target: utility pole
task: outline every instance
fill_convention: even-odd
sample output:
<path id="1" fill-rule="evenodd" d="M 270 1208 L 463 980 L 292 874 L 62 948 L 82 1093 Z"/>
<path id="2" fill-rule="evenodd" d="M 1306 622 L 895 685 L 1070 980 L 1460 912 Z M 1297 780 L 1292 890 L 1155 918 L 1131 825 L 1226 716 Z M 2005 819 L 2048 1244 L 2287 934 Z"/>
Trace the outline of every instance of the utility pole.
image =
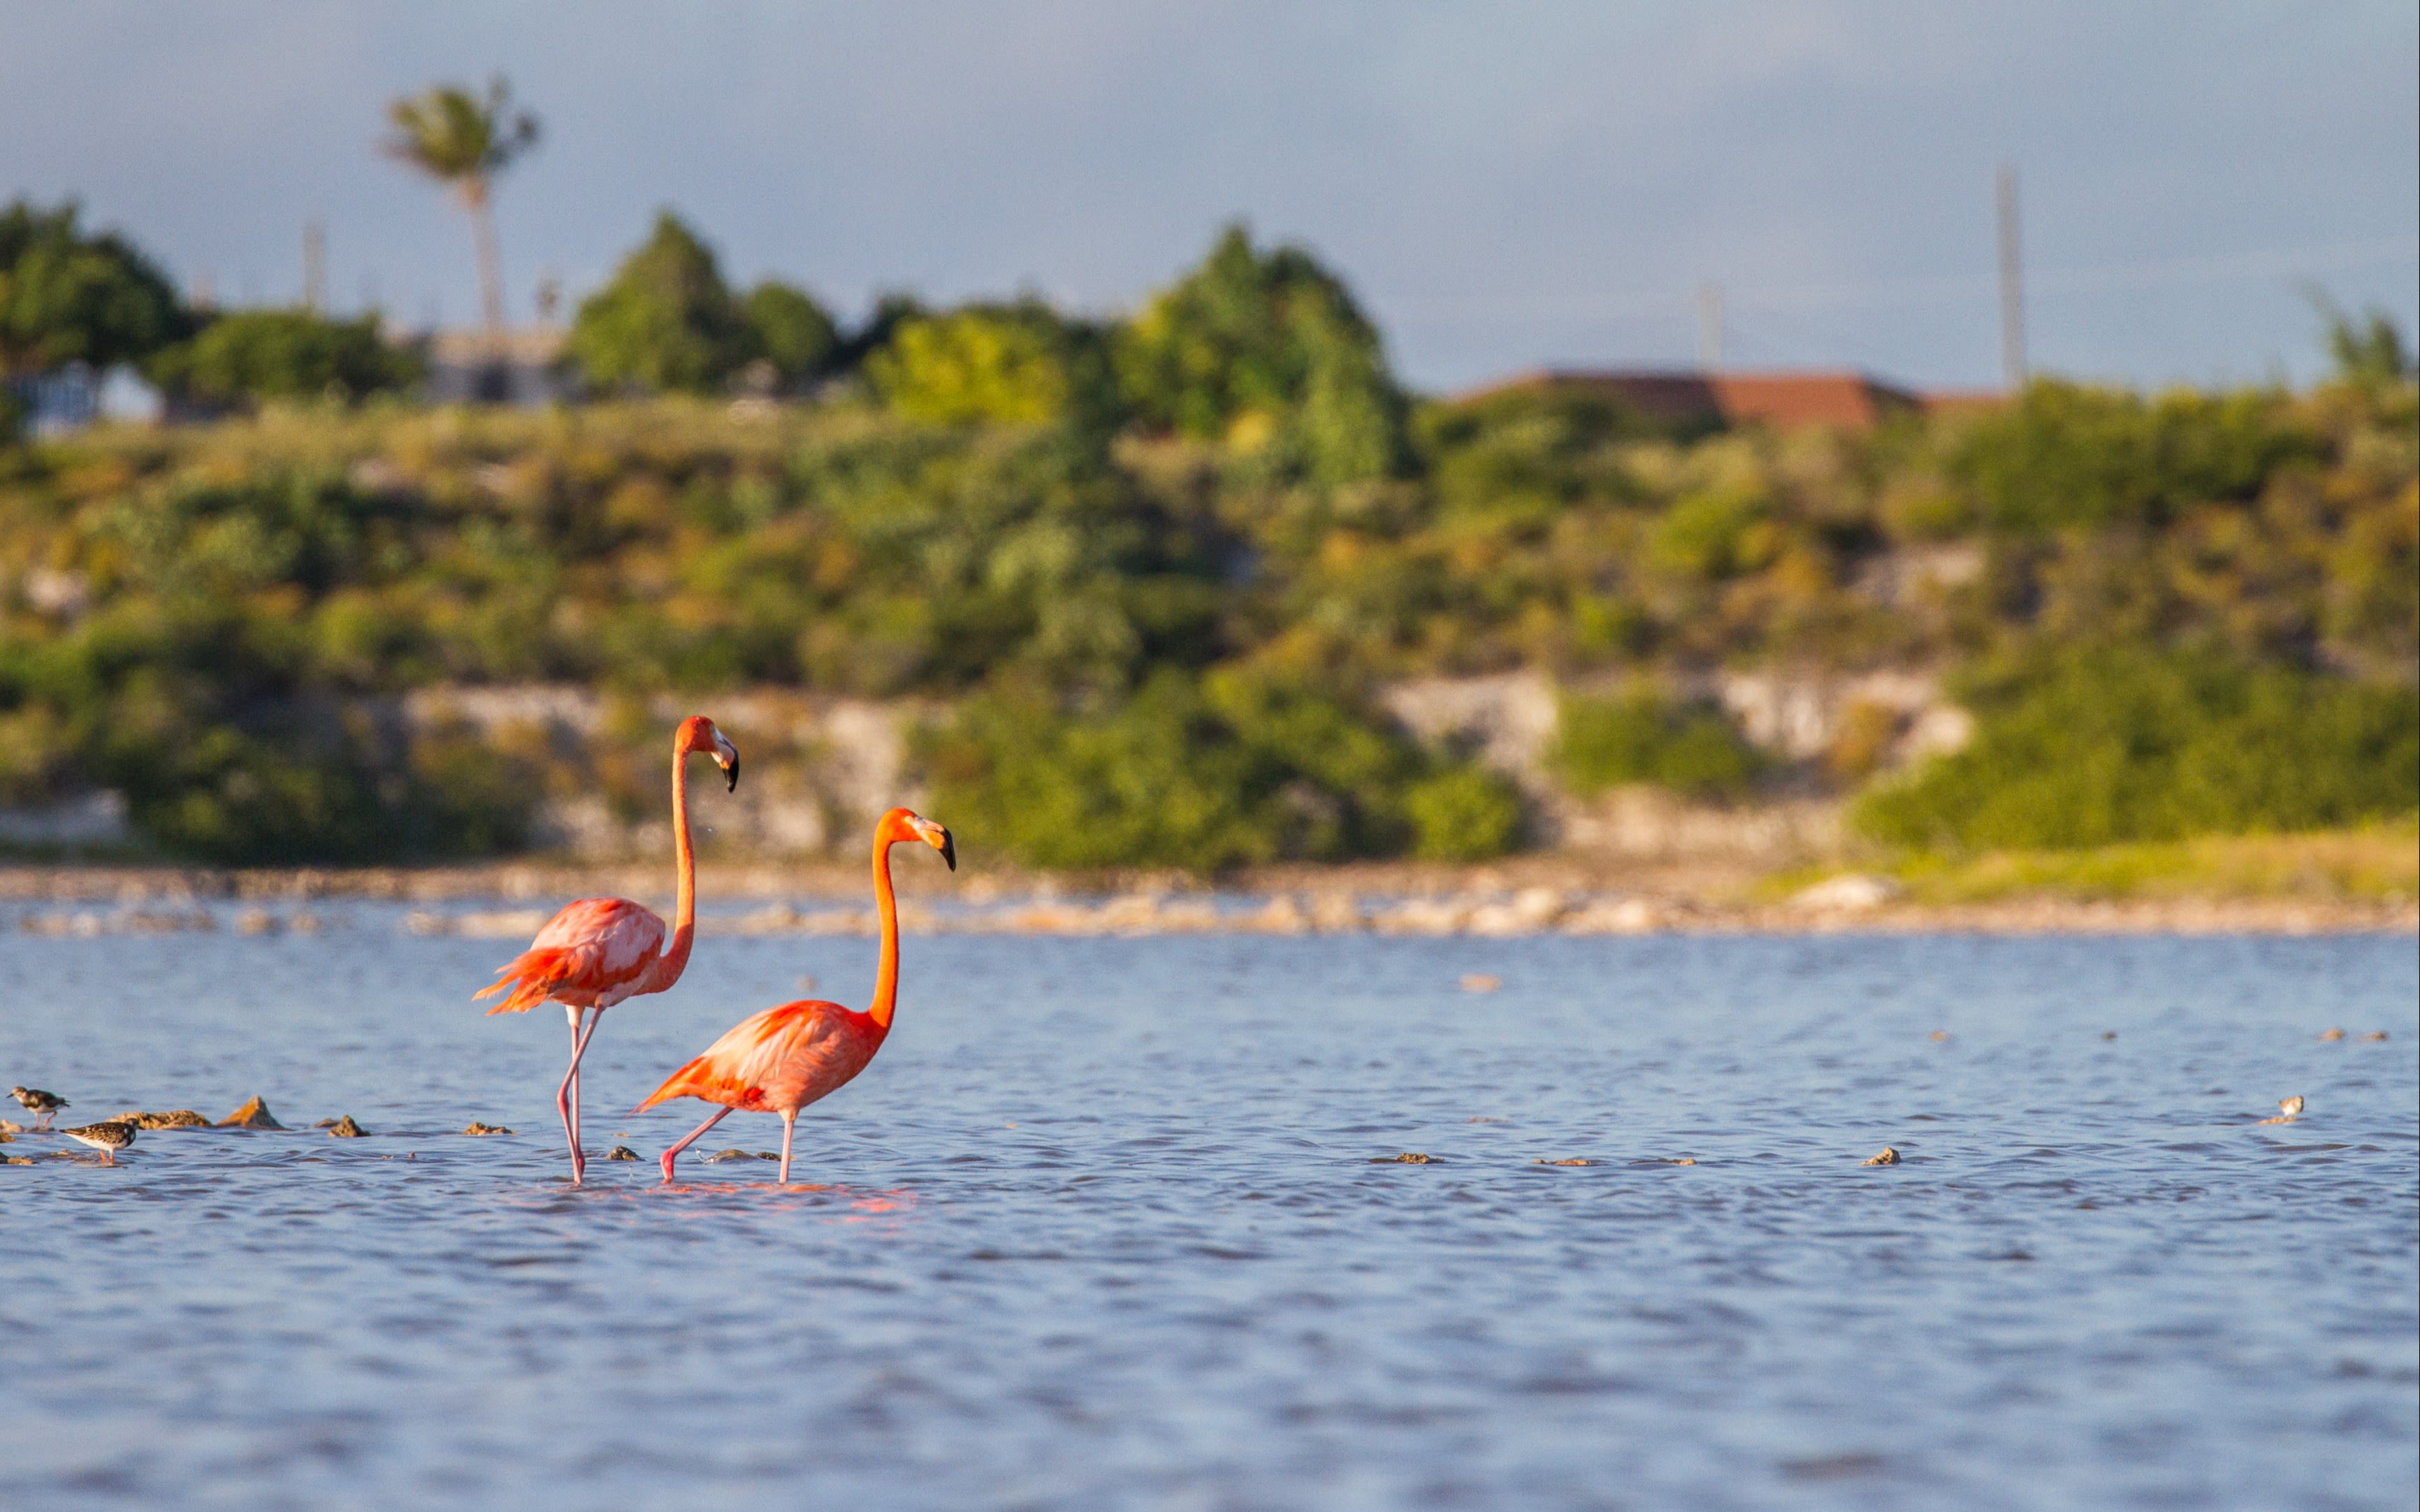
<path id="1" fill-rule="evenodd" d="M 2027 378 L 2023 298 L 2017 172 L 2014 164 L 2003 164 L 1998 171 L 1996 184 L 1996 217 L 2003 376 L 2004 385 L 2012 392 L 2022 389 Z"/>
<path id="2" fill-rule="evenodd" d="M 1723 362 L 1723 309 L 1722 291 L 1718 285 L 1710 283 L 1701 285 L 1698 293 L 1698 364 L 1700 370 L 1710 373 L 1719 371 Z"/>
<path id="3" fill-rule="evenodd" d="M 325 247 L 323 227 L 316 218 L 305 223 L 302 244 L 303 278 L 303 304 L 314 315 L 324 315 L 327 309 Z"/>

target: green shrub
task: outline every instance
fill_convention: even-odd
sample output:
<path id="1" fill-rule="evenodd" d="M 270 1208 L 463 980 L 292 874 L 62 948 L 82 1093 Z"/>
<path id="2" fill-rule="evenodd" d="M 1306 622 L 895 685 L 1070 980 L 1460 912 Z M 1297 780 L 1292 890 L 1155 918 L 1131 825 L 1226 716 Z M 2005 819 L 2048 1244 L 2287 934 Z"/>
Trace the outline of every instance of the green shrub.
<path id="1" fill-rule="evenodd" d="M 926 424 L 1039 425 L 1072 421 L 1109 422 L 1114 403 L 1108 356 L 1096 332 L 1031 300 L 1009 305 L 970 305 L 945 314 L 909 317 L 898 323 L 887 344 L 868 357 L 864 371 L 877 392 L 897 413 Z"/>
<path id="2" fill-rule="evenodd" d="M 1405 402 L 1385 363 L 1380 338 L 1339 278 L 1300 247 L 1281 246 L 1264 254 L 1255 250 L 1244 227 L 1227 227 L 1202 264 L 1160 294 L 1119 334 L 1118 369 L 1125 393 L 1144 424 L 1207 440 L 1230 440 L 1256 451 L 1276 440 L 1281 456 L 1324 485 L 1346 484 L 1394 473 L 1404 456 Z"/>
<path id="3" fill-rule="evenodd" d="M 2274 667 L 2259 668 L 2132 646 L 2066 647 L 1970 686 L 1967 695 L 1979 721 L 1969 747 L 1869 793 L 1854 810 L 1856 826 L 1878 840 L 1915 846 L 2070 847 L 2185 837 L 2312 829 L 2410 813 L 2420 805 L 2420 700 L 2409 687 L 2370 685 Z"/>
<path id="4" fill-rule="evenodd" d="M 1166 866 L 1206 872 L 1277 856 L 1283 816 L 1277 800 L 1281 772 L 1218 721 L 1187 681 L 1163 676 L 1112 713 L 1069 719 L 1033 697 L 998 696 L 971 701 L 923 748 L 934 779 L 934 808 L 952 814 L 971 844 L 986 846 L 1039 868 Z"/>
<path id="5" fill-rule="evenodd" d="M 187 347 L 162 353 L 151 364 L 154 378 L 208 400 L 328 397 L 354 401 L 376 393 L 409 387 L 422 378 L 422 363 L 411 352 L 389 346 L 381 337 L 375 315 L 343 321 L 300 308 L 242 311 L 212 319 Z"/>
<path id="6" fill-rule="evenodd" d="M 606 388 L 647 393 L 712 391 L 750 356 L 751 335 L 744 312 L 722 279 L 712 251 L 668 209 L 659 213 L 649 239 L 626 257 L 608 285 L 581 303 L 568 338 L 568 352 L 589 382 Z"/>
<path id="7" fill-rule="evenodd" d="M 1473 862 L 1501 856 L 1517 848 L 1522 825 L 1522 808 L 1517 792 L 1503 778 L 1474 765 L 1464 765 L 1440 772 L 1411 785 L 1404 800 L 1419 835 L 1413 852 L 1419 859 L 1450 862 Z"/>
<path id="8" fill-rule="evenodd" d="M 140 362 L 183 336 L 190 328 L 187 316 L 166 276 L 139 249 L 114 232 L 88 234 L 78 227 L 80 208 L 71 199 L 46 212 L 21 197 L 0 210 L 0 378 L 44 373 L 78 361 L 101 370 L 120 362 Z"/>
<path id="9" fill-rule="evenodd" d="M 2161 524 L 2193 503 L 2252 498 L 2267 475 L 2287 462 L 2319 455 L 2318 439 L 2295 425 L 2281 394 L 2249 390 L 2216 395 L 2179 390 L 2149 399 L 2134 393 L 2041 379 L 2030 385 L 2015 404 L 1976 417 L 1950 455 L 1950 473 L 1974 498 L 1980 519 L 1995 529 L 2024 532 L 2118 524 Z"/>
<path id="10" fill-rule="evenodd" d="M 781 387 L 791 390 L 828 371 L 834 362 L 840 340 L 838 330 L 828 311 L 807 292 L 770 279 L 753 287 L 740 305 L 751 357 L 769 363 Z"/>
<path id="11" fill-rule="evenodd" d="M 1475 859 L 1501 854 L 1516 842 L 1522 815 L 1516 795 L 1494 775 L 1429 756 L 1390 727 L 1330 692 L 1257 669 L 1230 666 L 1198 680 L 1165 671 L 1114 707 L 1071 717 L 1032 687 L 979 695 L 921 738 L 920 754 L 934 780 L 936 807 L 961 817 L 969 838 L 1037 867 L 1167 866 L 1202 872 L 1279 859 L 1333 860 L 1414 852 L 1438 859 Z"/>
<path id="12" fill-rule="evenodd" d="M 1577 791 L 1590 794 L 1630 783 L 1654 784 L 1699 799 L 1735 799 L 1746 795 L 1763 765 L 1762 758 L 1718 706 L 1673 701 L 1651 689 L 1638 689 L 1608 700 L 1568 695 L 1561 702 L 1559 736 L 1548 762 Z"/>

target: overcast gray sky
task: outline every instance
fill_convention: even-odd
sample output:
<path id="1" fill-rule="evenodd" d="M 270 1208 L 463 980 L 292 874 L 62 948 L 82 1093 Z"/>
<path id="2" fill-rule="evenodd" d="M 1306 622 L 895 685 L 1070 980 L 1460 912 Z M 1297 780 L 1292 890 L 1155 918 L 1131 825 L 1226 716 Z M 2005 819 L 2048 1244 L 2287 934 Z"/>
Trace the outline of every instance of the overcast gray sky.
<path id="1" fill-rule="evenodd" d="M 0 194 L 80 195 L 93 219 L 130 231 L 184 280 L 208 275 L 226 302 L 298 297 L 303 221 L 324 221 L 337 304 L 374 297 L 404 320 L 467 320 L 476 308 L 469 232 L 438 193 L 376 154 L 385 100 L 434 80 L 508 74 L 548 137 L 500 188 L 500 224 L 515 316 L 547 269 L 576 293 L 599 282 L 659 205 L 673 205 L 718 246 L 735 280 L 773 273 L 806 284 L 849 316 L 885 286 L 947 299 L 1031 288 L 1098 309 L 1127 307 L 1193 259 L 1228 218 L 1311 245 L 1349 276 L 1413 382 L 1442 389 L 1535 364 L 1689 362 L 1699 285 L 1722 285 L 1731 365 L 1853 365 L 1922 385 L 1988 384 L 1999 371 L 1990 201 L 1995 165 L 2019 165 L 2035 363 L 2086 377 L 2203 382 L 2313 372 L 2320 361 L 2304 281 L 2415 325 L 2420 273 L 2420 8 L 2404 0 L 1668 4 L 1301 0 L 892 0 L 889 3 L 250 3 L 0 0 Z"/>

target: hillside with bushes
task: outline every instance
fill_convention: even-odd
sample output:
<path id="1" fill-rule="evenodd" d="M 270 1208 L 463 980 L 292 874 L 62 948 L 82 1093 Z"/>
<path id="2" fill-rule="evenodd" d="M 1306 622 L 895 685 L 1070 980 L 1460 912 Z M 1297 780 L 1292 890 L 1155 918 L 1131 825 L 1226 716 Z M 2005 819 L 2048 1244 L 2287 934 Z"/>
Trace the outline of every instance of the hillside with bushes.
<path id="1" fill-rule="evenodd" d="M 2314 389 L 2145 394 L 2043 379 L 1998 409 L 1898 419 L 1870 433 L 1678 430 L 1546 385 L 1446 402 L 1404 393 L 1344 283 L 1299 249 L 1257 247 L 1239 230 L 1127 321 L 1074 319 L 1034 300 L 939 310 L 894 300 L 854 333 L 785 285 L 733 294 L 697 239 L 670 220 L 582 312 L 571 351 L 598 365 L 593 403 L 539 412 L 425 409 L 355 336 L 209 323 L 160 347 L 159 371 L 235 391 L 248 373 L 356 372 L 358 380 L 259 382 L 256 413 L 0 446 L 0 806 L 39 807 L 99 787 L 123 794 L 140 844 L 210 862 L 315 862 L 482 856 L 545 842 L 533 816 L 549 798 L 600 795 L 631 820 L 659 813 L 663 703 L 769 690 L 898 710 L 908 772 L 976 849 L 1046 867 L 1176 866 L 1383 856 L 1480 860 L 1546 838 L 1545 808 L 1643 783 L 1709 806 L 1831 796 L 1874 843 L 1930 850 L 2077 845 L 2355 825 L 2420 808 L 2420 414 L 2405 355 L 2350 331 L 2340 378 Z M 1756 738 L 1709 680 L 1744 671 L 1839 681 L 1897 670 L 1938 685 L 1973 720 L 1961 749 L 1926 748 L 1904 703 L 1852 702 L 1809 747 Z M 1419 735 L 1388 712 L 1390 687 L 1521 671 L 1559 690 L 1558 731 L 1535 776 L 1508 771 L 1472 741 Z M 567 685 L 591 690 L 607 713 L 577 733 L 418 716 L 440 692 Z M 734 405 L 734 386 L 789 396 Z"/>

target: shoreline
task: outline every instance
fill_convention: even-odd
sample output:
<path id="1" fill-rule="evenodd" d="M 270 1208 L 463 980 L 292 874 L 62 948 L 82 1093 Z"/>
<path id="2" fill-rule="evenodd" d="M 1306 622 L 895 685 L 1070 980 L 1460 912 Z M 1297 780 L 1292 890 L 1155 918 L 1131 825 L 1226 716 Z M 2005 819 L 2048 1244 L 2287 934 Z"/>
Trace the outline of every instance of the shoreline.
<path id="1" fill-rule="evenodd" d="M 1211 884 L 1168 874 L 1073 879 L 1037 875 L 903 876 L 902 927 L 909 932 L 1123 937 L 1183 933 L 1326 934 L 1497 938 L 1548 935 L 1937 933 L 2075 935 L 2420 933 L 2420 901 L 2293 895 L 2244 896 L 2186 890 L 2102 898 L 2041 891 L 1973 902 L 1912 901 L 1889 879 L 1847 872 L 1777 901 L 1758 896 L 1764 875 L 1752 869 L 1621 866 L 1547 854 L 1479 868 L 1387 863 L 1259 869 Z M 14 933 L 58 936 L 195 932 L 305 933 L 350 927 L 328 903 L 415 903 L 398 926 L 412 933 L 525 938 L 559 903 L 580 896 L 622 895 L 669 910 L 670 889 L 661 865 L 520 862 L 463 867 L 225 870 L 172 867 L 0 865 L 0 898 Z M 723 863 L 704 867 L 700 889 L 712 928 L 745 934 L 872 934 L 862 864 Z"/>

